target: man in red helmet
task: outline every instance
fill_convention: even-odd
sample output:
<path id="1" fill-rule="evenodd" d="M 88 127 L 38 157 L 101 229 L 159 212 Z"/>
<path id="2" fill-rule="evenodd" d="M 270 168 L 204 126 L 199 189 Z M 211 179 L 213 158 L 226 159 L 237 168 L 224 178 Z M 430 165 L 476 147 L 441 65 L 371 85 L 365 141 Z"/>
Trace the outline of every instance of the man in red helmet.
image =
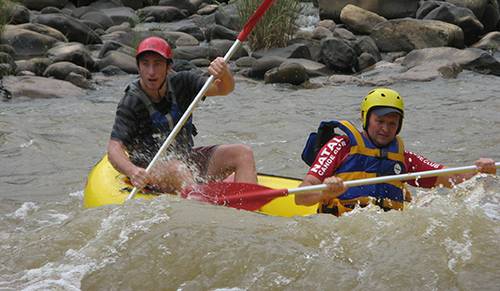
<path id="1" fill-rule="evenodd" d="M 368 93 L 361 103 L 361 118 L 363 126 L 363 131 L 358 131 L 353 124 L 346 120 L 338 121 L 334 120 L 322 123 L 323 128 L 329 127 L 332 133 L 334 128 L 340 129 L 345 135 L 336 135 L 328 141 L 316 152 L 309 147 L 304 150 L 303 159 L 311 166 L 301 185 L 306 186 L 324 183 L 329 185 L 325 191 L 295 196 L 295 202 L 300 205 L 313 205 L 319 203 L 319 212 L 330 213 L 338 216 L 353 209 L 357 205 L 366 205 L 372 202 L 386 210 L 403 208 L 403 202 L 411 200 L 410 194 L 405 187 L 406 183 L 415 186 L 429 188 L 440 185 L 451 187 L 472 177 L 476 173 L 467 173 L 419 179 L 404 182 L 399 181 L 351 187 L 347 189 L 342 180 L 350 180 L 433 170 L 444 168 L 443 165 L 433 162 L 415 153 L 405 150 L 403 141 L 398 135 L 401 129 L 404 115 L 404 106 L 403 99 L 398 92 L 387 88 L 376 88 Z M 481 158 L 475 162 L 480 172 L 494 174 L 496 173 L 495 163 L 492 159 Z"/>
<path id="2" fill-rule="evenodd" d="M 252 150 L 246 145 L 236 144 L 193 147 L 193 137 L 197 132 L 190 119 L 181 130 L 170 148 L 166 159 L 157 162 L 149 175 L 145 169 L 205 83 L 206 78 L 197 74 L 185 71 L 177 73 L 171 70 L 172 60 L 172 50 L 166 41 L 158 37 L 150 37 L 143 40 L 138 46 L 136 55 L 139 77 L 128 86 L 123 97 L 118 105 L 110 140 L 108 144 L 108 158 L 116 170 L 129 177 L 132 184 L 140 189 L 147 185 L 158 191 L 172 193 L 180 190 L 186 186 L 194 183 L 201 178 L 205 180 L 222 178 L 231 173 L 235 172 L 235 182 L 257 183 L 255 163 Z M 212 61 L 207 71 L 216 78 L 207 91 L 205 96 L 226 95 L 234 90 L 234 79 L 224 59 L 219 57 Z"/>

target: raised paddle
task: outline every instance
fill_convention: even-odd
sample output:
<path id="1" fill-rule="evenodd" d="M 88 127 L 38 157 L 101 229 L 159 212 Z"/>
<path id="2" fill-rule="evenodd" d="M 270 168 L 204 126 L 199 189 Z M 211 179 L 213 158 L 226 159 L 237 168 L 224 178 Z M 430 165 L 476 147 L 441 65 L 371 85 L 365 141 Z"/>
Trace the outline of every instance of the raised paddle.
<path id="1" fill-rule="evenodd" d="M 286 196 L 290 194 L 303 194 L 309 192 L 324 190 L 327 188 L 327 184 L 323 184 L 287 189 L 272 189 L 261 185 L 242 183 L 213 182 L 206 184 L 202 184 L 189 187 L 180 192 L 182 197 L 230 207 L 252 211 L 257 210 L 277 197 Z M 351 187 L 389 182 L 394 181 L 404 181 L 429 177 L 440 176 L 450 174 L 455 174 L 478 171 L 476 166 L 465 166 L 463 167 L 448 168 L 442 169 L 411 173 L 346 181 L 343 183 L 347 187 Z M 500 168 L 500 162 L 495 163 L 496 168 Z"/>
<path id="2" fill-rule="evenodd" d="M 146 169 L 146 172 L 149 173 L 163 152 L 170 146 L 181 129 L 185 124 L 199 102 L 204 96 L 207 91 L 214 80 L 214 76 L 210 76 L 184 113 L 171 132 Z M 261 4 L 249 19 L 238 36 L 237 39 L 224 57 L 225 62 L 229 61 L 232 56 L 246 39 L 256 24 L 275 0 L 264 0 Z M 138 188 L 135 186 L 127 198 L 127 201 L 133 198 L 138 193 Z"/>

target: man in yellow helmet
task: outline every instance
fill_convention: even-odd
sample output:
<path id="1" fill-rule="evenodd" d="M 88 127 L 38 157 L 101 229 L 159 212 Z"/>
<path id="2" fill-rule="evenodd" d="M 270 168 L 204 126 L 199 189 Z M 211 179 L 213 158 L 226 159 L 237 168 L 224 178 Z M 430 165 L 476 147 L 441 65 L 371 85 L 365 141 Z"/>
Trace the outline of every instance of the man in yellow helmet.
<path id="1" fill-rule="evenodd" d="M 355 126 L 348 121 L 328 121 L 329 126 L 342 130 L 345 135 L 335 135 L 318 151 L 310 168 L 301 185 L 305 186 L 325 183 L 329 185 L 327 190 L 307 195 L 296 195 L 295 200 L 298 205 L 313 205 L 320 202 L 319 212 L 330 213 L 338 216 L 345 212 L 352 210 L 356 204 L 365 205 L 373 202 L 386 210 L 403 208 L 403 202 L 411 200 L 411 196 L 405 188 L 405 183 L 415 186 L 429 188 L 439 185 L 450 187 L 472 177 L 473 173 L 458 174 L 447 176 L 433 177 L 404 182 L 400 181 L 346 188 L 342 181 L 432 170 L 443 168 L 443 165 L 430 161 L 422 156 L 405 150 L 403 141 L 398 135 L 401 129 L 404 116 L 404 101 L 398 92 L 385 88 L 378 88 L 369 92 L 361 103 L 361 116 L 363 131 L 357 130 Z M 475 162 L 481 172 L 495 174 L 496 169 L 494 160 L 481 158 Z"/>

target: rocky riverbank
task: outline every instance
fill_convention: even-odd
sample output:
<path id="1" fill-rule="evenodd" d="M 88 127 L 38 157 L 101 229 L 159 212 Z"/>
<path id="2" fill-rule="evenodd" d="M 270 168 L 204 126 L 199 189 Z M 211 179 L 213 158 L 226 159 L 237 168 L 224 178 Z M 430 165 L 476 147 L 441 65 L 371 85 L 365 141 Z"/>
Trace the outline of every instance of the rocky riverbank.
<path id="1" fill-rule="evenodd" d="M 329 84 L 345 83 L 385 85 L 403 80 L 426 81 L 441 77 L 454 78 L 463 70 L 472 70 L 486 74 L 500 75 L 500 64 L 494 55 L 500 44 L 498 2 L 490 8 L 492 1 L 405 1 L 408 5 L 391 6 L 389 11 L 381 4 L 377 6 L 366 1 L 335 1 L 319 0 L 318 14 L 334 18 L 320 20 L 313 29 L 299 29 L 286 47 L 255 51 L 244 46 L 232 57 L 231 66 L 238 74 L 272 83 L 307 84 L 310 79 L 319 76 L 326 76 Z M 70 95 L 79 96 L 94 88 L 99 79 L 95 77 L 97 73 L 107 76 L 137 73 L 134 55 L 136 44 L 145 37 L 154 35 L 166 38 L 174 49 L 174 70 L 202 70 L 215 57 L 225 55 L 241 28 L 236 3 L 213 4 L 211 0 L 165 0 L 155 1 L 103 0 L 95 1 L 25 0 L 11 6 L 9 20 L 0 39 L 0 74 L 4 75 L 1 86 L 4 97 L 62 97 Z M 351 4 L 357 2 L 359 7 Z"/>

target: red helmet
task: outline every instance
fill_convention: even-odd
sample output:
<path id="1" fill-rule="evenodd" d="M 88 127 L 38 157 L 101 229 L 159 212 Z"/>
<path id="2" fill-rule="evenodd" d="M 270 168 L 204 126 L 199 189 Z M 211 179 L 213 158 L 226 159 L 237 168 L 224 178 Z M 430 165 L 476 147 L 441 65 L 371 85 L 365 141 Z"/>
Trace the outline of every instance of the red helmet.
<path id="1" fill-rule="evenodd" d="M 136 55 L 136 60 L 142 53 L 147 52 L 153 52 L 157 53 L 163 57 L 169 62 L 172 58 L 172 50 L 169 44 L 163 39 L 162 38 L 153 36 L 154 37 L 149 37 L 141 41 L 137 48 Z"/>

